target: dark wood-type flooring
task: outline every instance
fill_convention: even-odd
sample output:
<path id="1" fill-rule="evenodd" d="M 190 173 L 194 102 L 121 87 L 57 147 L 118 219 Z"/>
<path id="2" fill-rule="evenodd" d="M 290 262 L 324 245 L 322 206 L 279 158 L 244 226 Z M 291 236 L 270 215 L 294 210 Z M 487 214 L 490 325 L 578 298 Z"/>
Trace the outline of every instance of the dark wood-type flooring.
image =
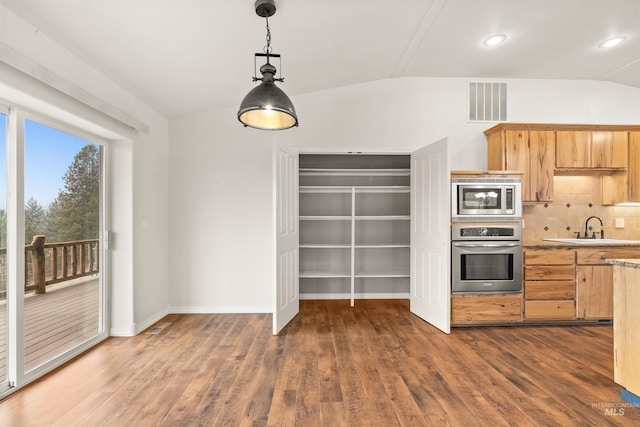
<path id="1" fill-rule="evenodd" d="M 448 336 L 409 313 L 408 301 L 361 300 L 352 309 L 346 301 L 301 301 L 301 312 L 279 336 L 271 336 L 271 314 L 171 315 L 161 321 L 170 323 L 159 335 L 142 334 L 129 338 L 111 338 L 51 374 L 0 402 L 0 425 L 27 426 L 367 426 L 589 426 L 640 425 L 640 409 L 626 406 L 620 396 L 620 387 L 613 383 L 612 326 L 518 327 L 457 328 Z"/>

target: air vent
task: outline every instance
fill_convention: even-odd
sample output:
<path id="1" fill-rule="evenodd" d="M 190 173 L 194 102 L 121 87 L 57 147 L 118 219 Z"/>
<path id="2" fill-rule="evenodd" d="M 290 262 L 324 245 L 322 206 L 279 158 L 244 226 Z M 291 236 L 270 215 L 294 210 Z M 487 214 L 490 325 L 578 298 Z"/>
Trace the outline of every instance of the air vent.
<path id="1" fill-rule="evenodd" d="M 146 334 L 155 335 L 159 334 L 171 324 L 171 322 L 157 322 L 155 326 L 147 331 Z"/>
<path id="2" fill-rule="evenodd" d="M 469 82 L 469 121 L 476 122 L 494 122 L 507 120 L 507 83 L 480 82 Z"/>

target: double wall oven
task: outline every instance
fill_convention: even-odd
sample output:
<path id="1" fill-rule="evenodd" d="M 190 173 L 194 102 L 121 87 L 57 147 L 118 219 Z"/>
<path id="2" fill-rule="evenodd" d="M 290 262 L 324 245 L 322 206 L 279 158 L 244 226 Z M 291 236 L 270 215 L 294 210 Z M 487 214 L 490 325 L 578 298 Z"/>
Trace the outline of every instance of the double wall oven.
<path id="1" fill-rule="evenodd" d="M 452 294 L 513 293 L 522 292 L 522 242 L 520 180 L 511 178 L 481 179 L 466 178 L 452 180 L 452 217 L 451 242 Z"/>

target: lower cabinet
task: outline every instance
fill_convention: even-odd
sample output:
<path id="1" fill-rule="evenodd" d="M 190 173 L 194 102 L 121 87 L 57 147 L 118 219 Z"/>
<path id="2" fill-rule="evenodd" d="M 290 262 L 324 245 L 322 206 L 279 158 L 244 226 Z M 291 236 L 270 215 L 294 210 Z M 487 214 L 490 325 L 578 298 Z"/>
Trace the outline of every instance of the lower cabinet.
<path id="1" fill-rule="evenodd" d="M 522 296 L 519 292 L 518 294 L 456 295 L 452 296 L 451 307 L 452 317 L 451 322 L 453 326 L 507 323 L 518 323 L 522 321 Z"/>
<path id="2" fill-rule="evenodd" d="M 566 248 L 548 248 L 524 249 L 524 281 L 522 294 L 475 294 L 453 295 L 451 301 L 451 322 L 453 326 L 460 326 L 520 323 L 554 323 L 608 320 L 613 319 L 613 266 L 605 263 L 605 259 L 640 259 L 640 247 L 616 248 L 603 247 L 586 249 L 571 247 Z"/>
<path id="3" fill-rule="evenodd" d="M 571 320 L 575 319 L 575 304 L 574 300 L 527 300 L 525 304 L 526 320 Z"/>
<path id="4" fill-rule="evenodd" d="M 599 249 L 580 249 L 576 251 L 576 311 L 578 319 L 613 319 L 613 266 L 605 264 L 605 259 L 639 258 L 640 250 L 634 249 L 601 248 Z"/>
<path id="5" fill-rule="evenodd" d="M 534 250 L 525 250 L 524 255 L 524 317 L 524 321 L 571 320 L 575 319 L 575 251 L 563 249 L 536 249 Z"/>
<path id="6" fill-rule="evenodd" d="M 613 315 L 613 289 L 612 266 L 599 265 L 593 266 L 585 266 L 579 265 L 576 270 L 577 306 L 577 317 L 581 319 L 611 319 Z"/>

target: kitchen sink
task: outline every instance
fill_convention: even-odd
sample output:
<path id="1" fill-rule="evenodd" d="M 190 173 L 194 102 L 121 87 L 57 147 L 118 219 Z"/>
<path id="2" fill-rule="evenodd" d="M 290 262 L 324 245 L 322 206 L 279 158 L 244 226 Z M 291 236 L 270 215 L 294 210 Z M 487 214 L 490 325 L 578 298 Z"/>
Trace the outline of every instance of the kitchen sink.
<path id="1" fill-rule="evenodd" d="M 546 238 L 545 241 L 549 241 L 565 243 L 573 244 L 586 245 L 614 245 L 618 244 L 633 245 L 640 245 L 640 240 L 611 239 L 587 239 L 565 238 Z"/>

